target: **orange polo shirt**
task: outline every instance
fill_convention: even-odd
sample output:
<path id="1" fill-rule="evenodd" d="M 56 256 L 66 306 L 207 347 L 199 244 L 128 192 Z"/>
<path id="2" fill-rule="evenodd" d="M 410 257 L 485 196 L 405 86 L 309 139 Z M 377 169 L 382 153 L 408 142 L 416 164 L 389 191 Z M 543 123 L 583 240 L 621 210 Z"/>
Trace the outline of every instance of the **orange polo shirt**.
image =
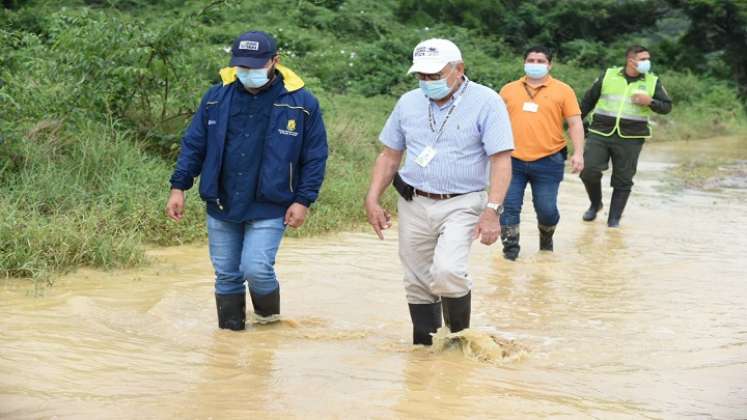
<path id="1" fill-rule="evenodd" d="M 563 130 L 565 118 L 582 114 L 574 91 L 566 84 L 549 76 L 543 84 L 535 88 L 528 85 L 525 76 L 520 79 L 506 84 L 500 91 L 500 95 L 506 104 L 511 122 L 515 146 L 512 156 L 518 159 L 526 161 L 534 161 L 558 152 L 564 148 L 566 143 Z M 536 108 L 536 112 L 530 111 Z"/>

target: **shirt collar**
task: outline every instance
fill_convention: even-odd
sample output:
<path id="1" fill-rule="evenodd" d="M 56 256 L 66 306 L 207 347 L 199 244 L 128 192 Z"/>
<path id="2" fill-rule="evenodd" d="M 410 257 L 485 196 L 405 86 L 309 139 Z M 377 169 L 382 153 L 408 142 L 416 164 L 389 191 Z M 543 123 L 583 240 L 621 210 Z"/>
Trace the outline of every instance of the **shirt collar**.
<path id="1" fill-rule="evenodd" d="M 542 84 L 538 85 L 538 87 L 542 87 L 549 86 L 553 81 L 554 80 L 551 75 L 548 74 L 547 78 Z M 526 76 L 527 75 L 523 76 L 519 79 L 523 84 L 528 85 L 528 80 L 527 82 L 528 77 Z"/>

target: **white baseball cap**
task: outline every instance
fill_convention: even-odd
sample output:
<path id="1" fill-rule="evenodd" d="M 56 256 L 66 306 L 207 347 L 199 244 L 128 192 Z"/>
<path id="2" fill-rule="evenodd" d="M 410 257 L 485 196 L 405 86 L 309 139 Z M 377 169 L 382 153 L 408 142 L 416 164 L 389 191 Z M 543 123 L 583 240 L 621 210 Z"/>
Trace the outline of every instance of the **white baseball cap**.
<path id="1" fill-rule="evenodd" d="M 451 41 L 444 39 L 433 38 L 420 42 L 415 48 L 413 52 L 413 63 L 407 73 L 410 74 L 415 72 L 427 74 L 432 74 L 440 72 L 448 63 L 456 61 L 462 61 L 462 56 L 458 47 Z"/>

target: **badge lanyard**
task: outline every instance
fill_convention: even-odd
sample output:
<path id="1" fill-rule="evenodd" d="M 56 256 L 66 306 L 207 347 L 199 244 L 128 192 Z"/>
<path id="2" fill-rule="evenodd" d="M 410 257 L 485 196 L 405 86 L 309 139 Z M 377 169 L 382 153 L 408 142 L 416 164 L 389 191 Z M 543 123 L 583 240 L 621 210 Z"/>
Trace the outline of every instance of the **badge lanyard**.
<path id="1" fill-rule="evenodd" d="M 534 112 L 534 113 L 538 112 L 538 104 L 533 100 L 539 91 L 544 85 L 539 86 L 535 91 L 533 95 L 528 87 L 526 83 L 521 83 L 530 99 L 529 102 L 524 102 L 522 109 L 527 112 Z"/>
<path id="2" fill-rule="evenodd" d="M 447 122 L 461 100 L 469 81 L 467 79 L 460 90 L 459 95 L 454 101 L 447 113 L 437 133 L 436 132 L 435 121 L 432 108 L 432 104 L 428 102 L 428 107 L 429 127 L 433 133 L 436 133 L 436 135 L 435 139 L 431 145 L 426 146 L 424 150 L 415 158 L 415 162 L 423 168 L 427 167 L 430 162 L 437 153 L 437 151 L 434 147 L 443 135 Z"/>
<path id="3" fill-rule="evenodd" d="M 534 102 L 534 98 L 542 87 L 544 87 L 544 85 L 541 85 L 536 89 L 534 94 L 531 93 L 526 83 L 521 83 L 530 99 L 530 101 Z"/>
<path id="4" fill-rule="evenodd" d="M 461 100 L 464 93 L 470 80 L 466 80 L 463 86 L 460 90 L 459 95 L 455 100 L 441 124 L 440 128 L 436 132 L 435 125 L 435 119 L 432 108 L 432 104 L 428 103 L 428 112 L 429 126 L 432 132 L 436 133 L 436 137 L 432 144 L 433 147 L 439 141 L 442 136 L 447 123 L 450 117 L 455 110 L 457 106 Z"/>

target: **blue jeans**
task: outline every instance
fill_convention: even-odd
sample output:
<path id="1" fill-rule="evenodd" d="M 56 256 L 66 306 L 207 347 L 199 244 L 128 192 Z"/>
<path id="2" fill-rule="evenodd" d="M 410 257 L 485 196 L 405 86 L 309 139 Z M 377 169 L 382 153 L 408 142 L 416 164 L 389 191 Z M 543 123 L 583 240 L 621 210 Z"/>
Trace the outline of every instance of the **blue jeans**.
<path id="1" fill-rule="evenodd" d="M 504 211 L 501 217 L 501 226 L 519 225 L 524 194 L 527 183 L 531 184 L 534 208 L 537 215 L 538 224 L 549 226 L 557 225 L 560 217 L 557 205 L 558 188 L 564 176 L 565 156 L 561 151 L 536 161 L 523 161 L 512 157 L 512 177 L 504 203 Z"/>
<path id="2" fill-rule="evenodd" d="M 210 256 L 216 274 L 215 285 L 215 293 L 220 294 L 227 294 L 246 293 L 245 282 L 247 283 L 251 291 L 259 295 L 266 295 L 276 290 L 279 286 L 274 268 L 276 255 L 285 230 L 284 219 L 278 218 L 259 220 L 242 223 L 225 222 L 209 216 L 207 220 Z"/>

